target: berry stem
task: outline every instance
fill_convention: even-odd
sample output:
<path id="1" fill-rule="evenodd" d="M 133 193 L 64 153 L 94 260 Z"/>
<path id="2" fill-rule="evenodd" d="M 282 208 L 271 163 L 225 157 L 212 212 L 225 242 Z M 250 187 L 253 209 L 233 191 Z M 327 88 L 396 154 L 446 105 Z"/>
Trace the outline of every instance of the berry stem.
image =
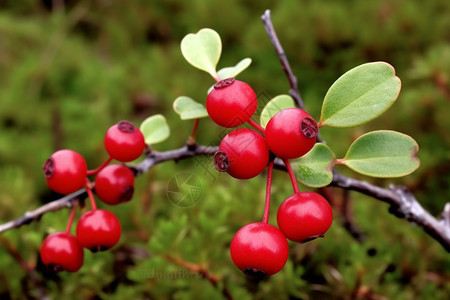
<path id="1" fill-rule="evenodd" d="M 75 216 L 76 208 L 76 204 L 73 204 L 69 217 L 67 225 L 65 231 L 66 233 L 70 234 L 71 227 Z"/>
<path id="2" fill-rule="evenodd" d="M 196 137 L 198 126 L 200 120 L 198 117 L 195 121 L 193 129 L 191 134 L 188 139 L 188 145 L 192 146 L 193 145 L 196 143 Z"/>
<path id="3" fill-rule="evenodd" d="M 339 164 L 344 165 L 346 164 L 346 160 L 344 159 L 335 159 L 335 164 Z"/>
<path id="4" fill-rule="evenodd" d="M 86 177 L 86 183 L 85 185 L 86 191 L 88 195 L 90 201 L 91 207 L 92 210 L 96 210 L 97 208 L 95 201 L 95 199 L 92 190 L 92 183 Z"/>
<path id="5" fill-rule="evenodd" d="M 297 181 L 295 175 L 293 171 L 290 163 L 288 159 L 283 159 L 283 161 L 285 165 L 291 180 L 294 192 L 295 194 L 300 193 Z"/>
<path id="6" fill-rule="evenodd" d="M 218 82 L 222 80 L 219 76 L 217 72 L 213 72 L 215 73 L 210 73 L 210 74 L 214 79 L 214 81 L 215 79 L 217 83 Z"/>
<path id="7" fill-rule="evenodd" d="M 263 135 L 265 132 L 264 126 L 263 128 L 262 126 L 251 119 L 250 119 L 246 122 L 250 125 L 261 132 Z"/>
<path id="8" fill-rule="evenodd" d="M 107 160 L 101 164 L 98 168 L 92 170 L 88 170 L 86 174 L 87 174 L 87 176 L 95 175 L 99 172 L 106 166 L 110 163 L 113 158 L 110 155 Z"/>
<path id="9" fill-rule="evenodd" d="M 269 214 L 270 207 L 271 193 L 272 177 L 274 162 L 274 160 L 270 160 L 268 166 L 267 182 L 266 191 L 265 206 L 264 210 L 263 223 L 268 224 Z"/>

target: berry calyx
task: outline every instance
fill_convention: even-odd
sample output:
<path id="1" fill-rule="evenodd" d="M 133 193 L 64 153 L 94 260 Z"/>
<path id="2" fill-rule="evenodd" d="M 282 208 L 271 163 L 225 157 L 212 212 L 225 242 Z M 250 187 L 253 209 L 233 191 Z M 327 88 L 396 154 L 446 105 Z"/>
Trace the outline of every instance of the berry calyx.
<path id="1" fill-rule="evenodd" d="M 333 219 L 333 215 L 331 207 L 327 200 L 319 194 L 312 192 L 303 192 L 299 193 L 296 193 L 283 201 L 278 210 L 277 215 L 277 222 L 281 232 L 289 239 L 296 242 L 305 242 L 319 237 L 323 237 L 326 232 L 331 226 Z"/>
<path id="2" fill-rule="evenodd" d="M 55 272 L 63 271 L 76 272 L 82 267 L 84 254 L 83 249 L 76 238 L 71 234 L 64 232 L 55 232 L 46 237 L 40 249 L 40 256 L 42 261 L 47 267 L 49 269 Z"/>
<path id="3" fill-rule="evenodd" d="M 47 185 L 54 191 L 61 194 L 69 194 L 78 190 L 84 186 L 87 170 L 87 165 L 81 154 L 72 150 L 66 149 L 65 149 L 54 152 L 46 161 L 43 166 L 43 171 L 46 178 Z"/>
<path id="4" fill-rule="evenodd" d="M 94 209 L 96 210 L 89 211 L 83 214 L 78 221 L 76 231 L 76 236 L 81 246 L 90 250 L 93 252 L 104 251 L 116 245 L 120 238 L 121 234 L 121 226 L 119 221 L 115 215 L 107 210 L 99 209 Z"/>
<path id="5" fill-rule="evenodd" d="M 123 165 L 116 164 L 112 164 L 107 166 L 100 171 L 97 175 L 95 179 L 95 192 L 100 199 L 105 203 L 112 205 L 118 204 L 124 202 L 131 200 L 134 192 L 134 175 L 132 171 L 127 167 Z"/>
<path id="6" fill-rule="evenodd" d="M 319 128 L 317 122 L 304 110 L 297 108 L 288 108 L 280 111 L 271 118 L 268 123 L 265 130 L 265 136 L 267 144 L 270 150 L 277 156 L 284 159 L 291 159 L 300 157 L 309 152 L 315 143 Z"/>
<path id="7" fill-rule="evenodd" d="M 256 111 L 257 105 L 257 97 L 255 92 L 247 83 L 231 78 L 227 78 L 216 83 L 212 91 L 208 95 L 206 101 L 206 108 L 209 115 L 215 123 L 223 127 L 231 128 L 236 127 L 248 121 Z"/>
<path id="8" fill-rule="evenodd" d="M 238 230 L 231 241 L 230 250 L 231 257 L 235 265 L 247 275 L 252 276 L 261 277 L 275 274 L 283 268 L 288 258 L 289 252 L 288 242 L 283 234 L 275 227 L 266 223 L 255 222 L 247 225 Z"/>
<path id="9" fill-rule="evenodd" d="M 221 172 L 226 172 L 236 179 L 248 179 L 256 176 L 262 172 L 268 164 L 269 158 L 269 151 L 265 141 L 261 134 L 254 130 L 245 128 L 241 128 L 232 131 L 223 138 L 219 146 L 219 150 L 214 156 L 214 163 L 217 170 Z"/>
<path id="10" fill-rule="evenodd" d="M 104 141 L 105 148 L 109 155 L 113 158 L 119 161 L 124 162 L 128 162 L 136 159 L 143 153 L 145 146 L 145 140 L 143 135 L 139 129 L 132 123 L 128 121 L 120 121 L 120 122 L 110 127 L 107 132 L 105 136 Z"/>

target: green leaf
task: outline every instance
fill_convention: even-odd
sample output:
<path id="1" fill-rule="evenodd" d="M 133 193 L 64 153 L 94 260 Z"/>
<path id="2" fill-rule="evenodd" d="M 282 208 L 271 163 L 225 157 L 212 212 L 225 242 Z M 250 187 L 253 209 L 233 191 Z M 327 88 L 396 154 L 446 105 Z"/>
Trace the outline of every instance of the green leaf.
<path id="1" fill-rule="evenodd" d="M 291 161 L 292 167 L 297 179 L 304 184 L 310 187 L 321 187 L 329 185 L 333 179 L 333 175 L 332 171 L 335 164 L 336 156 L 327 145 L 320 143 L 316 143 L 312 149 L 307 154 L 300 158 Z"/>
<path id="2" fill-rule="evenodd" d="M 395 76 L 395 71 L 393 67 L 387 63 L 383 62 L 374 62 L 361 65 L 352 69 L 344 74 L 331 86 L 326 95 L 322 107 L 321 116 L 319 124 L 324 126 L 337 127 L 343 128 L 356 126 L 367 122 L 377 117 L 387 110 L 396 100 L 400 91 L 401 86 L 401 82 L 399 78 Z"/>
<path id="3" fill-rule="evenodd" d="M 399 177 L 407 175 L 419 168 L 420 162 L 416 155 L 419 149 L 419 147 L 415 140 L 409 136 L 398 132 L 385 130 L 380 130 L 367 133 L 361 136 L 352 143 L 347 152 L 345 158 L 338 161 L 351 169 L 359 173 L 375 177 Z"/>
<path id="4" fill-rule="evenodd" d="M 140 129 L 144 136 L 146 144 L 152 145 L 153 144 L 159 143 L 165 140 L 169 137 L 170 133 L 170 129 L 164 116 L 160 114 L 158 114 L 149 117 L 142 122 L 140 126 Z"/>
<path id="5" fill-rule="evenodd" d="M 175 112 L 179 114 L 181 119 L 184 120 L 203 118 L 208 116 L 206 109 L 203 105 L 195 101 L 191 98 L 186 96 L 181 96 L 176 98 L 173 104 L 173 108 Z"/>
<path id="6" fill-rule="evenodd" d="M 229 67 L 223 68 L 221 69 L 217 72 L 220 79 L 225 79 L 231 77 L 235 77 L 240 73 L 243 71 L 251 64 L 252 60 L 249 58 L 245 58 L 242 60 L 234 66 L 233 67 Z"/>
<path id="7" fill-rule="evenodd" d="M 284 109 L 296 107 L 294 101 L 292 97 L 288 95 L 278 95 L 270 100 L 266 105 L 262 111 L 260 118 L 260 122 L 262 127 L 266 127 L 267 124 L 272 117 L 274 115 L 278 112 Z"/>
<path id="8" fill-rule="evenodd" d="M 208 28 L 203 28 L 195 34 L 192 33 L 185 36 L 181 42 L 181 50 L 184 57 L 190 64 L 199 69 L 207 72 L 215 78 L 217 77 L 216 69 L 221 53 L 222 46 L 219 34 L 215 31 Z"/>

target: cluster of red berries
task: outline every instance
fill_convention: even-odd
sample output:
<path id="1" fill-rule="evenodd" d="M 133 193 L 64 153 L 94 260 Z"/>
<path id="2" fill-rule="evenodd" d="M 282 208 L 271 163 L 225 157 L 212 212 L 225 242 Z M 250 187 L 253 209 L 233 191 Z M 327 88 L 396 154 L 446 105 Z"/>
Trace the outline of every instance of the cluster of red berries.
<path id="1" fill-rule="evenodd" d="M 315 144 L 319 129 L 317 122 L 304 110 L 297 108 L 290 108 L 281 110 L 272 117 L 264 128 L 251 119 L 257 108 L 257 97 L 253 89 L 247 83 L 229 78 L 216 83 L 213 90 L 207 95 L 206 106 L 209 115 L 214 122 L 223 127 L 233 128 L 248 122 L 254 129 L 242 128 L 234 129 L 223 138 L 219 146 L 219 150 L 214 156 L 214 163 L 217 170 L 221 172 L 226 172 L 236 179 L 248 179 L 256 176 L 262 172 L 268 167 L 268 174 L 265 211 L 263 221 L 249 224 L 241 228 L 232 239 L 230 249 L 231 257 L 235 265 L 248 275 L 259 276 L 275 274 L 283 268 L 288 258 L 289 250 L 287 239 L 302 243 L 323 236 L 331 225 L 333 217 L 332 210 L 328 202 L 320 195 L 314 192 L 300 192 L 294 175 L 288 159 L 298 158 L 309 152 Z M 275 156 L 283 160 L 291 178 L 294 190 L 294 194 L 284 200 L 278 209 L 277 216 L 278 228 L 268 223 L 268 213 L 270 205 L 270 191 L 273 167 Z"/>
<path id="2" fill-rule="evenodd" d="M 114 159 L 120 162 L 127 162 L 137 159 L 143 152 L 145 148 L 145 140 L 140 130 L 132 123 L 128 121 L 121 121 L 108 129 L 104 139 L 104 146 L 110 157 L 98 168 L 93 170 L 88 170 L 86 162 L 82 155 L 72 150 L 66 149 L 57 151 L 42 165 L 47 184 L 53 191 L 62 194 L 69 194 L 85 187 L 91 203 L 91 210 L 82 214 L 77 223 L 75 236 L 69 232 L 75 215 L 75 205 L 72 209 L 65 232 L 54 232 L 45 238 L 40 250 L 41 260 L 48 268 L 54 271 L 60 271 L 64 270 L 74 272 L 80 269 L 83 263 L 83 247 L 95 252 L 107 250 L 117 244 L 121 235 L 121 226 L 117 217 L 107 210 L 97 209 L 93 194 L 93 185 L 88 176 L 95 176 L 95 192 L 99 199 L 108 205 L 114 205 L 131 200 L 134 190 L 134 173 L 126 166 L 122 164 L 108 164 Z"/>

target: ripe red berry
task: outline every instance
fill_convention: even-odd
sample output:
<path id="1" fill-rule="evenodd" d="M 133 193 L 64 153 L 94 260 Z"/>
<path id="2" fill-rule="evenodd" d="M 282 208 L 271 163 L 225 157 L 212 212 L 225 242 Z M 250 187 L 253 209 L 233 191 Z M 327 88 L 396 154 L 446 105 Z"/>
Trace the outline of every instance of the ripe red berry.
<path id="1" fill-rule="evenodd" d="M 68 194 L 76 191 L 83 187 L 86 181 L 87 166 L 83 157 L 78 153 L 72 150 L 65 149 L 57 151 L 51 155 L 43 165 L 43 169 L 47 184 L 49 188 L 58 193 L 63 194 Z"/>
<path id="2" fill-rule="evenodd" d="M 136 159 L 143 153 L 145 146 L 145 140 L 143 135 L 139 129 L 132 123 L 128 121 L 120 121 L 120 122 L 110 127 L 107 132 L 105 136 L 104 143 L 106 150 L 111 157 L 119 161 L 124 162 L 128 162 Z"/>
<path id="3" fill-rule="evenodd" d="M 134 190 L 134 175 L 132 171 L 127 167 L 123 165 L 116 164 L 112 164 L 107 166 L 98 173 L 95 179 L 95 191 L 98 197 L 104 202 L 108 204 L 113 205 L 128 201 L 132 198 Z"/>
<path id="4" fill-rule="evenodd" d="M 269 121 L 266 127 L 265 134 L 266 141 L 269 148 L 276 156 L 285 159 L 291 159 L 300 157 L 307 153 L 314 146 L 318 132 L 318 126 L 315 120 L 304 110 L 297 108 L 288 108 L 276 113 Z"/>
<path id="5" fill-rule="evenodd" d="M 254 91 L 247 83 L 230 78 L 219 81 L 214 86 L 213 90 L 208 95 L 206 101 L 206 108 L 209 115 L 215 123 L 223 127 L 232 128 L 240 125 L 248 121 L 256 111 L 257 105 L 257 97 Z"/>
<path id="6" fill-rule="evenodd" d="M 55 232 L 46 237 L 40 249 L 40 254 L 42 262 L 50 269 L 56 272 L 66 270 L 64 271 L 74 272 L 78 271 L 81 267 L 83 263 L 83 258 L 84 256 L 83 249 L 76 238 L 71 234 L 64 232 Z"/>
<path id="7" fill-rule="evenodd" d="M 80 244 L 84 247 L 91 250 L 92 252 L 103 251 L 108 249 L 116 245 L 120 238 L 121 234 L 121 226 L 119 221 L 116 216 L 107 210 L 99 209 L 94 209 L 96 210 L 89 211 L 83 214 L 78 221 L 76 231 L 76 236 Z"/>
<path id="8" fill-rule="evenodd" d="M 288 258 L 289 252 L 288 242 L 282 233 L 275 227 L 269 224 L 257 222 L 249 224 L 243 227 L 236 233 L 231 242 L 230 249 L 231 257 L 235 265 L 247 275 L 261 277 L 265 275 L 273 275 L 283 268 Z"/>
<path id="9" fill-rule="evenodd" d="M 280 206 L 277 213 L 277 222 L 281 232 L 290 240 L 298 242 L 304 242 L 323 236 L 330 227 L 333 220 L 333 215 L 331 207 L 326 199 L 314 192 L 301 192 L 288 197 Z"/>
<path id="10" fill-rule="evenodd" d="M 265 141 L 261 134 L 251 129 L 242 128 L 231 131 L 223 138 L 219 146 L 219 151 L 215 154 L 214 159 L 215 166 L 218 171 L 227 172 L 232 176 L 239 179 L 248 179 L 256 176 L 262 172 L 268 164 L 269 156 L 269 151 Z"/>

